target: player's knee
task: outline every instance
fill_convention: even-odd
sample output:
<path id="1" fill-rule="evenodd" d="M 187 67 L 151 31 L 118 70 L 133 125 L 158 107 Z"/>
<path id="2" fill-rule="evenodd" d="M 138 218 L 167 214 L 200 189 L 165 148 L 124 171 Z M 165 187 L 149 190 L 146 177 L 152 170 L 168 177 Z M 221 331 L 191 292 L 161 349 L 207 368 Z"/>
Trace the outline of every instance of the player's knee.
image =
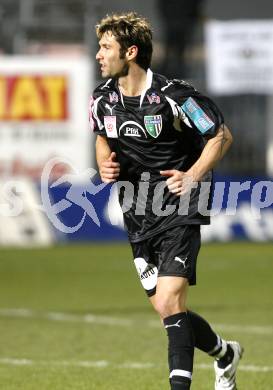
<path id="1" fill-rule="evenodd" d="M 161 318 L 165 318 L 172 315 L 185 310 L 182 306 L 178 296 L 172 296 L 156 295 L 154 300 L 153 303 L 154 308 Z"/>

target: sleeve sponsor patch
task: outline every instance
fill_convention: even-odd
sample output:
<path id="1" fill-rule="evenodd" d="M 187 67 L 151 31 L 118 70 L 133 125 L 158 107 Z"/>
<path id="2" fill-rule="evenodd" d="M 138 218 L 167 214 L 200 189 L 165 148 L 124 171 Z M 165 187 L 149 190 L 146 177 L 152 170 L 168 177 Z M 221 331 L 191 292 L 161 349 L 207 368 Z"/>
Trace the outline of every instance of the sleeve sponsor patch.
<path id="1" fill-rule="evenodd" d="M 194 99 L 190 97 L 185 102 L 181 107 L 184 112 L 191 120 L 202 134 L 204 134 L 209 130 L 215 125 L 214 123 L 205 112 L 197 103 Z"/>

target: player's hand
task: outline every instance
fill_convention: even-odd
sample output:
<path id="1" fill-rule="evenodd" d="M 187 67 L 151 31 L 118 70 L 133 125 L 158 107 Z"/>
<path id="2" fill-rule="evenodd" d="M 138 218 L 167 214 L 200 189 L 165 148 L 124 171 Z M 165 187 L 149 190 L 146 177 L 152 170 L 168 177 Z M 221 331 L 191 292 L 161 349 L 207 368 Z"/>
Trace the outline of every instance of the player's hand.
<path id="1" fill-rule="evenodd" d="M 193 179 L 192 175 L 182 171 L 176 170 L 166 170 L 164 171 L 160 171 L 160 174 L 168 178 L 166 181 L 167 186 L 170 192 L 178 196 L 184 195 L 186 193 L 190 191 L 193 187 L 194 180 Z"/>
<path id="2" fill-rule="evenodd" d="M 117 179 L 119 175 L 120 171 L 120 163 L 115 161 L 116 157 L 116 153 L 115 152 L 111 152 L 111 154 L 107 160 L 103 162 L 102 163 L 100 167 L 100 173 L 101 179 L 104 183 L 108 183 L 115 182 Z"/>

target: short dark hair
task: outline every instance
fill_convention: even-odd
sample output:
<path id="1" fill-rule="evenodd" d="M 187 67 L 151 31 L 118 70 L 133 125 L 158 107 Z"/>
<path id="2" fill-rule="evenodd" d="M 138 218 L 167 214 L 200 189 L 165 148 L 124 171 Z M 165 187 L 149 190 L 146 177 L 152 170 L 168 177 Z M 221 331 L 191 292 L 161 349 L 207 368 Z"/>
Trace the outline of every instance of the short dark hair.
<path id="1" fill-rule="evenodd" d="M 136 62 L 138 65 L 146 70 L 150 67 L 151 63 L 153 49 L 152 40 L 152 31 L 148 21 L 134 12 L 128 12 L 130 13 L 108 15 L 100 21 L 96 28 L 96 32 L 99 39 L 101 39 L 102 35 L 107 32 L 111 32 L 121 46 L 120 53 L 121 58 L 124 58 L 126 51 L 130 46 L 135 45 L 138 47 L 138 53 L 136 58 Z"/>

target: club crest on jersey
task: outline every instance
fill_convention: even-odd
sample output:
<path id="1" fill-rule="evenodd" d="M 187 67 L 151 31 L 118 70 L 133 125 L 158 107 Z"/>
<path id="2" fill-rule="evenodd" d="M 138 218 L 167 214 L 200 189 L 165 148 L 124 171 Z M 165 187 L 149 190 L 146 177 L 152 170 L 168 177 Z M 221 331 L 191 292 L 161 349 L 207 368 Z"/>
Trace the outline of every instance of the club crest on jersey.
<path id="1" fill-rule="evenodd" d="M 160 98 L 157 94 L 153 92 L 151 95 L 147 95 L 148 100 L 151 105 L 153 103 L 160 104 Z"/>
<path id="2" fill-rule="evenodd" d="M 162 116 L 160 115 L 147 115 L 149 116 L 144 116 L 144 121 L 145 127 L 147 131 L 153 138 L 157 138 L 161 132 L 162 128 Z"/>
<path id="3" fill-rule="evenodd" d="M 111 93 L 109 93 L 109 99 L 110 103 L 114 103 L 112 102 L 118 103 L 119 99 L 118 94 L 115 92 Z"/>
<path id="4" fill-rule="evenodd" d="M 117 131 L 116 120 L 116 116 L 104 116 L 104 126 L 108 137 L 111 138 L 117 138 L 118 136 Z"/>

